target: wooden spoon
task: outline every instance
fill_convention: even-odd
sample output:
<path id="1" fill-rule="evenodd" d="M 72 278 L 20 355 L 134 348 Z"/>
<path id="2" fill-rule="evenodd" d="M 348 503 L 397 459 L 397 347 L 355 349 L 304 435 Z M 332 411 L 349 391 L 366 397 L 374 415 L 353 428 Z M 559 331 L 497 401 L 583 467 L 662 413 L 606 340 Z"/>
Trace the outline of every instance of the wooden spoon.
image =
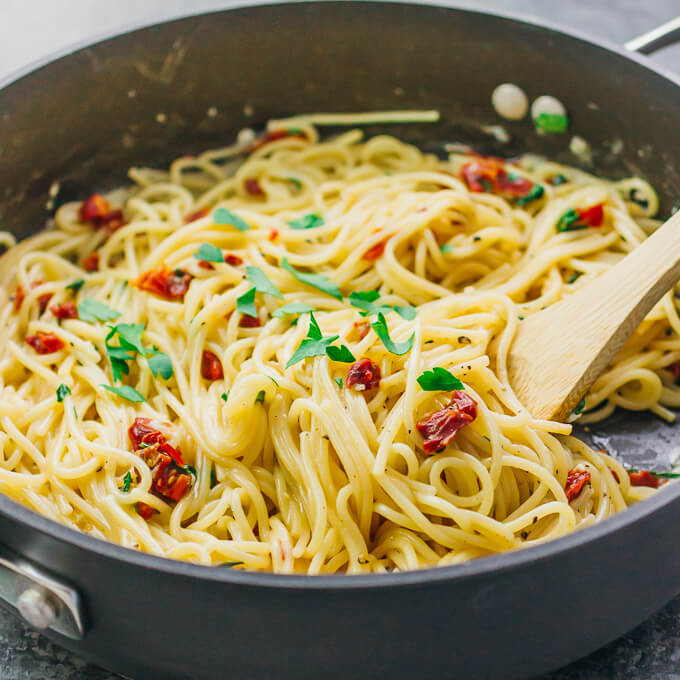
<path id="1" fill-rule="evenodd" d="M 511 346 L 508 365 L 510 383 L 519 399 L 533 417 L 544 419 L 564 420 L 611 361 L 645 316 L 666 292 L 680 280 L 680 213 L 676 213 L 645 241 L 612 268 L 565 299 L 520 321 L 517 334 Z"/>

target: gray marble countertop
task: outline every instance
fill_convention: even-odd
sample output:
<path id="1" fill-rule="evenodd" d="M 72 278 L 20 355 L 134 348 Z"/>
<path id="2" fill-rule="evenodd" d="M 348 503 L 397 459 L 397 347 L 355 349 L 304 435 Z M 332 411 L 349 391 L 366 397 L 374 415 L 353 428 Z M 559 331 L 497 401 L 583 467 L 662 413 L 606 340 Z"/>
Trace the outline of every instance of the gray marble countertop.
<path id="1" fill-rule="evenodd" d="M 151 23 L 165 18 L 227 6 L 230 2 L 210 0 L 118 0 L 112 3 L 84 0 L 0 0 L 0 78 L 45 55 L 87 38 L 140 22 Z M 538 680 L 680 680 L 680 597 L 656 615 L 622 638 L 582 660 Z M 680 14 L 680 0 L 567 0 L 563 2 L 540 0 L 485 0 L 479 4 L 469 0 L 459 4 L 527 15 L 550 21 L 578 31 L 620 43 L 647 31 Z M 114 680 L 119 677 L 91 665 L 53 645 L 0 608 L 0 680 Z M 667 68 L 680 73 L 680 45 L 656 53 L 653 59 Z"/>

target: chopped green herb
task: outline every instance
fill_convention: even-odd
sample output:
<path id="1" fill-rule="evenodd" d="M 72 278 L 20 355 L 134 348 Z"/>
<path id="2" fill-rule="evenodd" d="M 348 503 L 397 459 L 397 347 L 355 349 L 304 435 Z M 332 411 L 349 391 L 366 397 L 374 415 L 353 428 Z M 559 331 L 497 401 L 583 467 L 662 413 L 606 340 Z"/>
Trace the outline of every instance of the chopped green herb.
<path id="1" fill-rule="evenodd" d="M 571 284 L 575 282 L 583 273 L 583 272 L 578 271 L 574 271 L 569 277 L 567 281 L 568 284 Z"/>
<path id="2" fill-rule="evenodd" d="M 264 402 L 265 394 L 265 390 L 260 390 L 257 395 L 254 403 L 262 403 Z"/>
<path id="3" fill-rule="evenodd" d="M 384 316 L 382 312 L 379 312 L 377 321 L 373 322 L 371 326 L 374 330 L 386 348 L 392 353 L 400 356 L 406 354 L 412 347 L 415 335 L 414 332 L 407 341 L 399 342 L 395 342 L 390 338 L 388 326 Z"/>
<path id="4" fill-rule="evenodd" d="M 266 377 L 268 377 L 278 388 L 279 384 L 272 376 L 271 376 L 267 375 Z"/>
<path id="5" fill-rule="evenodd" d="M 578 415 L 582 413 L 584 411 L 586 402 L 585 401 L 585 396 L 570 413 L 573 415 Z"/>
<path id="6" fill-rule="evenodd" d="M 326 349 L 327 356 L 333 361 L 347 363 L 354 363 L 356 360 L 347 346 L 342 345 L 340 346 L 328 346 Z"/>
<path id="7" fill-rule="evenodd" d="M 342 378 L 338 377 L 333 379 L 335 380 L 334 381 L 341 390 L 343 387 L 343 382 Z"/>
<path id="8" fill-rule="evenodd" d="M 668 472 L 659 472 L 651 471 L 651 474 L 657 477 L 673 479 L 676 478 L 680 478 L 680 473 Z"/>
<path id="9" fill-rule="evenodd" d="M 228 562 L 222 563 L 216 566 L 226 568 L 231 568 L 235 566 L 243 565 L 245 563 L 242 561 L 232 561 Z"/>
<path id="10" fill-rule="evenodd" d="M 518 315 L 518 320 L 522 321 L 522 319 L 523 321 L 525 317 L 520 315 L 519 317 Z"/>
<path id="11" fill-rule="evenodd" d="M 82 279 L 78 279 L 71 283 L 67 285 L 66 284 L 66 289 L 72 290 L 76 294 L 82 287 L 85 283 L 86 282 Z"/>
<path id="12" fill-rule="evenodd" d="M 71 395 L 71 391 L 69 387 L 64 384 L 60 384 L 56 391 L 57 401 L 62 403 L 66 396 Z"/>
<path id="13" fill-rule="evenodd" d="M 90 298 L 86 298 L 77 304 L 78 310 L 78 316 L 80 320 L 92 323 L 99 321 L 106 321 L 115 319 L 119 317 L 121 313 L 96 300 Z"/>
<path id="14" fill-rule="evenodd" d="M 556 225 L 556 230 L 559 232 L 563 232 L 586 229 L 587 225 L 577 223 L 580 218 L 578 211 L 570 209 L 561 215 Z"/>
<path id="15" fill-rule="evenodd" d="M 100 385 L 105 389 L 129 401 L 137 403 L 140 402 L 145 402 L 146 400 L 138 391 L 128 385 L 116 386 Z"/>
<path id="16" fill-rule="evenodd" d="M 221 399 L 225 402 L 227 402 L 228 398 L 228 392 L 225 392 L 220 395 Z"/>
<path id="17" fill-rule="evenodd" d="M 450 243 L 446 243 L 440 246 L 440 252 L 444 254 L 447 254 L 453 252 L 453 245 Z"/>
<path id="18" fill-rule="evenodd" d="M 234 227 L 241 232 L 243 232 L 251 229 L 251 226 L 242 218 L 229 210 L 225 208 L 219 208 L 213 212 L 213 218 L 216 224 L 220 224 L 229 225 Z"/>
<path id="19" fill-rule="evenodd" d="M 554 186 L 559 186 L 569 182 L 568 178 L 564 175 L 560 173 L 555 175 L 550 179 L 550 183 Z"/>
<path id="20" fill-rule="evenodd" d="M 119 324 L 115 327 L 111 327 L 111 331 L 107 337 L 107 341 L 115 334 L 118 336 L 121 347 L 130 351 L 134 351 L 144 355 L 145 349 L 142 344 L 141 337 L 145 327 L 143 322 L 138 324 Z"/>
<path id="21" fill-rule="evenodd" d="M 566 131 L 568 126 L 568 121 L 566 116 L 559 114 L 541 113 L 533 120 L 536 127 L 544 132 L 553 134 L 556 133 L 562 133 Z"/>
<path id="22" fill-rule="evenodd" d="M 292 302 L 284 305 L 273 312 L 272 316 L 276 318 L 281 318 L 287 315 L 296 315 L 314 311 L 315 308 L 305 303 L 300 303 Z"/>
<path id="23" fill-rule="evenodd" d="M 246 277 L 254 286 L 257 292 L 269 294 L 283 300 L 282 295 L 278 289 L 270 280 L 261 268 L 254 266 L 246 266 Z"/>
<path id="24" fill-rule="evenodd" d="M 294 185 L 298 190 L 301 190 L 303 186 L 301 181 L 296 178 L 290 177 L 286 179 L 288 181 Z"/>
<path id="25" fill-rule="evenodd" d="M 408 320 L 413 320 L 416 316 L 416 309 L 409 305 L 404 306 L 394 306 L 393 308 L 396 313 L 400 315 L 403 319 Z"/>
<path id="26" fill-rule="evenodd" d="M 349 294 L 350 303 L 355 300 L 358 301 L 374 302 L 379 299 L 381 295 L 378 290 L 372 290 L 370 291 L 354 291 Z"/>
<path id="27" fill-rule="evenodd" d="M 189 464 L 187 464 L 182 468 L 185 473 L 193 475 L 196 479 L 197 475 L 197 472 L 195 467 Z"/>
<path id="28" fill-rule="evenodd" d="M 313 287 L 339 300 L 342 300 L 342 293 L 337 285 L 327 277 L 323 275 L 301 272 L 297 271 L 289 264 L 288 259 L 284 257 L 280 266 L 293 275 L 299 281 L 305 284 Z"/>
<path id="29" fill-rule="evenodd" d="M 447 391 L 464 389 L 463 383 L 456 377 L 446 369 L 441 367 L 436 367 L 431 370 L 426 371 L 417 378 L 417 381 L 423 390 L 430 391 Z"/>
<path id="30" fill-rule="evenodd" d="M 224 263 L 224 256 L 221 249 L 209 243 L 204 242 L 200 245 L 198 250 L 193 255 L 194 258 L 201 261 L 220 263 Z"/>
<path id="31" fill-rule="evenodd" d="M 171 378 L 173 374 L 173 366 L 170 357 L 166 354 L 154 349 L 154 353 L 147 358 L 149 368 L 154 376 L 156 378 L 160 374 L 163 379 L 167 380 Z"/>
<path id="32" fill-rule="evenodd" d="M 532 188 L 528 194 L 519 198 L 515 202 L 517 206 L 523 206 L 531 202 L 540 198 L 544 195 L 545 191 L 543 186 L 539 184 L 534 184 Z"/>
<path id="33" fill-rule="evenodd" d="M 324 355 L 329 345 L 338 339 L 338 335 L 323 338 L 317 322 L 314 317 L 313 313 L 310 313 L 310 324 L 306 338 L 304 338 L 294 353 L 286 364 L 286 369 L 301 361 L 306 358 Z"/>
<path id="34" fill-rule="evenodd" d="M 324 220 L 319 214 L 310 213 L 299 218 L 288 222 L 290 227 L 295 230 L 305 230 L 319 227 L 324 224 Z"/>
<path id="35" fill-rule="evenodd" d="M 237 298 L 237 304 L 236 309 L 241 314 L 252 317 L 258 317 L 257 309 L 254 303 L 256 289 L 254 286 L 245 293 Z"/>
<path id="36" fill-rule="evenodd" d="M 122 492 L 126 493 L 130 491 L 132 481 L 132 477 L 130 471 L 127 471 L 123 479 L 123 486 L 119 488 Z"/>

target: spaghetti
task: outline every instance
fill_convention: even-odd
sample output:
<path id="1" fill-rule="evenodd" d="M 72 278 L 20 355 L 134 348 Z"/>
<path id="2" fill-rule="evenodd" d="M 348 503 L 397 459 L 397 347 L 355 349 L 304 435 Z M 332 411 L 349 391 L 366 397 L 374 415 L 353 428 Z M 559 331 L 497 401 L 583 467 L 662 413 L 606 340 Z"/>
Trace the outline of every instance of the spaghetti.
<path id="1" fill-rule="evenodd" d="M 61 207 L 48 229 L 16 245 L 8 233 L 0 236 L 8 248 L 0 263 L 0 491 L 41 514 L 94 536 L 169 558 L 275 572 L 383 572 L 449 564 L 541 543 L 601 520 L 651 493 L 662 479 L 650 473 L 628 472 L 618 461 L 570 436 L 571 425 L 531 419 L 507 383 L 506 356 L 521 318 L 561 299 L 617 262 L 656 227 L 657 198 L 651 186 L 637 178 L 611 183 L 572 168 L 528 156 L 515 163 L 458 152 L 443 161 L 387 135 L 364 140 L 358 129 L 321 141 L 315 125 L 348 121 L 302 116 L 272 123 L 263 137 L 242 131 L 237 145 L 176 160 L 167 172 L 133 167 L 130 187 Z M 585 399 L 584 423 L 604 418 L 616 408 L 648 409 L 668 420 L 680 402 L 680 321 L 671 292 L 653 310 Z"/>

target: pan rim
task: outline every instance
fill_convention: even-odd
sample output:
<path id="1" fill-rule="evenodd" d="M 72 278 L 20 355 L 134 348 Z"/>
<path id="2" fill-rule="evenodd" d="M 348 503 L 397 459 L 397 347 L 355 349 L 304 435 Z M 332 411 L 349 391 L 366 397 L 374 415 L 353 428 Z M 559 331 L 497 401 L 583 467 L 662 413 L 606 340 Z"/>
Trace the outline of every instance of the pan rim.
<path id="1" fill-rule="evenodd" d="M 171 575 L 208 581 L 260 588 L 320 590 L 392 589 L 418 585 L 436 584 L 442 581 L 473 579 L 493 573 L 498 574 L 522 568 L 528 564 L 551 558 L 603 539 L 615 532 L 644 521 L 647 517 L 680 500 L 680 482 L 601 522 L 539 545 L 480 558 L 456 565 L 385 574 L 338 574 L 322 575 L 288 574 L 222 569 L 161 557 L 131 549 L 84 533 L 61 524 L 38 513 L 0 493 L 0 515 L 60 542 L 115 561 Z M 52 64 L 91 47 L 146 29 L 227 12 L 250 12 L 270 8 L 290 7 L 291 11 L 306 6 L 327 6 L 357 5 L 350 0 L 299 0 L 283 3 L 258 0 L 244 4 L 244 0 L 227 8 L 195 13 L 181 13 L 156 22 L 134 22 L 91 37 L 59 49 L 14 71 L 0 80 L 0 92 Z M 522 24 L 549 31 L 609 52 L 632 62 L 680 88 L 680 78 L 641 55 L 627 50 L 622 46 L 519 13 L 488 11 L 467 5 L 438 0 L 415 2 L 408 0 L 363 0 L 361 4 L 371 6 L 408 6 L 425 10 L 446 10 Z"/>

